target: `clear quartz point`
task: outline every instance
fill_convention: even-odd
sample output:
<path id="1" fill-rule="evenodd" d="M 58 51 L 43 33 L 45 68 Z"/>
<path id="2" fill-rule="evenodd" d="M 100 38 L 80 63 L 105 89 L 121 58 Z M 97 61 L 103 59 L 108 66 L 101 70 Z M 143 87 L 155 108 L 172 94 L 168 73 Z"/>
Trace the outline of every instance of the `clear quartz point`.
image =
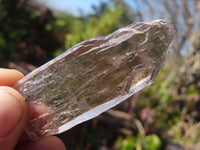
<path id="1" fill-rule="evenodd" d="M 31 139 L 36 139 L 42 136 L 61 133 L 69 129 L 78 124 L 95 117 L 126 99 L 135 93 L 152 83 L 163 66 L 169 53 L 171 44 L 175 36 L 177 31 L 174 25 L 163 20 L 155 20 L 148 22 L 142 22 L 134 23 L 126 27 L 122 28 L 107 36 L 103 37 L 96 37 L 80 43 L 71 48 L 65 52 L 32 72 L 16 83 L 14 87 L 16 89 L 22 94 L 27 103 L 29 119 L 25 130 Z"/>

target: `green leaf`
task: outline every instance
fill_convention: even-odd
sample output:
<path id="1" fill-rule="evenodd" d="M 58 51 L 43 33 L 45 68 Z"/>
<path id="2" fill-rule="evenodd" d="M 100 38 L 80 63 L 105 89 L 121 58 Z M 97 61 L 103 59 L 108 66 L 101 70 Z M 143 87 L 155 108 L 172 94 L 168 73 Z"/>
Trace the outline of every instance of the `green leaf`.
<path id="1" fill-rule="evenodd" d="M 145 140 L 144 141 L 143 146 L 144 150 L 158 150 L 161 146 L 162 142 L 161 144 L 161 141 L 157 135 L 154 134 L 146 136 Z"/>
<path id="2" fill-rule="evenodd" d="M 193 94 L 199 94 L 198 88 L 197 90 L 194 86 L 190 86 L 187 90 L 187 93 L 188 95 Z"/>

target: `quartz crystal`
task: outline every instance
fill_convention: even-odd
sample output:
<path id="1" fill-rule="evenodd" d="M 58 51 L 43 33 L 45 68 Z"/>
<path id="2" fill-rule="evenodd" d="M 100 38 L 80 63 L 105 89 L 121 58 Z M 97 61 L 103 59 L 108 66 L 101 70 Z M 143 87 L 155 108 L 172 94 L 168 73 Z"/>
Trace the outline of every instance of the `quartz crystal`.
<path id="1" fill-rule="evenodd" d="M 176 34 L 176 28 L 174 25 L 163 20 L 155 20 L 148 22 L 142 22 L 134 23 L 126 27 L 122 28 L 107 36 L 103 37 L 96 37 L 80 43 L 71 48 L 62 54 L 32 72 L 16 83 L 14 87 L 16 89 L 22 94 L 27 103 L 29 119 L 26 127 L 26 131 L 30 138 L 35 139 L 47 135 L 61 133 L 80 123 L 95 117 L 105 111 L 123 101 L 135 93 L 152 83 L 163 66 L 170 50 L 170 46 Z"/>

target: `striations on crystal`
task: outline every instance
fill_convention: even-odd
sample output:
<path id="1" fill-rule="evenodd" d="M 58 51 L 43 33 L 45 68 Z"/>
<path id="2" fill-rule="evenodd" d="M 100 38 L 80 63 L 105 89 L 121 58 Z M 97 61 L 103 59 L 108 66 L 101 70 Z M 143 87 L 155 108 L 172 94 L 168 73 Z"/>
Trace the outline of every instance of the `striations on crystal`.
<path id="1" fill-rule="evenodd" d="M 151 84 L 152 83 L 163 66 L 170 50 L 170 46 L 175 36 L 177 31 L 174 25 L 163 20 L 154 20 L 156 21 L 134 23 L 128 26 L 118 30 L 108 36 L 92 38 L 86 41 L 81 42 L 54 59 L 35 70 L 16 83 L 14 87 L 16 89 L 22 94 L 27 103 L 29 120 L 26 129 L 27 133 L 33 140 L 43 136 L 60 133 L 65 131 L 80 123 L 95 117 L 105 111 L 123 101 L 138 91 Z"/>

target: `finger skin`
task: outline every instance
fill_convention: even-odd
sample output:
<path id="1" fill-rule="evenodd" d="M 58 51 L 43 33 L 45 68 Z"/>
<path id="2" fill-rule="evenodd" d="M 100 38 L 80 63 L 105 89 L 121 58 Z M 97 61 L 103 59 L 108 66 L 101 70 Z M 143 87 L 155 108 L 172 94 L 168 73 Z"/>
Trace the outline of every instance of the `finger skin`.
<path id="1" fill-rule="evenodd" d="M 14 69 L 8 69 L 0 68 L 0 86 L 10 86 L 10 87 L 14 85 L 17 81 L 24 77 L 24 75 L 20 72 Z"/>
<path id="2" fill-rule="evenodd" d="M 4 86 L 0 86 L 0 90 L 3 91 L 7 92 L 18 100 L 19 100 L 19 102 L 21 105 L 22 109 L 26 111 L 26 107 L 27 109 L 26 104 L 24 100 L 24 99 L 20 93 L 14 89 L 10 87 Z"/>
<path id="3" fill-rule="evenodd" d="M 50 136 L 52 137 L 47 137 L 39 140 L 39 141 L 30 142 L 23 145 L 15 149 L 18 150 L 66 150 L 65 146 L 62 141 L 58 138 L 54 136 Z"/>
<path id="4" fill-rule="evenodd" d="M 13 108 L 13 110 L 14 112 L 21 111 L 23 112 L 19 114 L 21 115 L 20 119 L 21 118 L 14 127 L 9 127 L 8 125 L 8 128 L 12 128 L 12 130 L 8 133 L 5 134 L 7 135 L 1 135 L 0 138 L 0 149 L 3 150 L 12 150 L 15 146 L 20 136 L 24 129 L 26 123 L 27 113 L 25 102 L 21 95 L 15 90 L 9 87 L 7 87 L 3 86 L 5 87 L 0 87 L 0 90 L 16 98 L 13 98 L 13 101 L 15 101 L 20 105 L 16 105 L 16 108 Z M 3 97 L 0 97 L 0 102 L 2 98 L 3 100 Z M 11 121 L 10 125 L 14 125 Z"/>
<path id="5" fill-rule="evenodd" d="M 3 150 L 10 150 L 14 148 L 22 131 L 24 130 L 24 126 L 25 126 L 27 112 L 26 109 L 25 101 L 24 101 L 22 96 L 15 90 L 6 86 L 12 86 L 19 80 L 25 76 L 20 72 L 16 70 L 12 69 L 6 69 L 0 68 L 0 90 L 5 92 L 16 98 L 19 104 L 19 107 L 21 108 L 16 108 L 16 110 L 21 110 L 23 115 L 21 117 L 21 121 L 20 119 L 18 125 L 16 125 L 10 133 L 11 134 L 5 135 L 0 137 L 0 149 Z"/>

